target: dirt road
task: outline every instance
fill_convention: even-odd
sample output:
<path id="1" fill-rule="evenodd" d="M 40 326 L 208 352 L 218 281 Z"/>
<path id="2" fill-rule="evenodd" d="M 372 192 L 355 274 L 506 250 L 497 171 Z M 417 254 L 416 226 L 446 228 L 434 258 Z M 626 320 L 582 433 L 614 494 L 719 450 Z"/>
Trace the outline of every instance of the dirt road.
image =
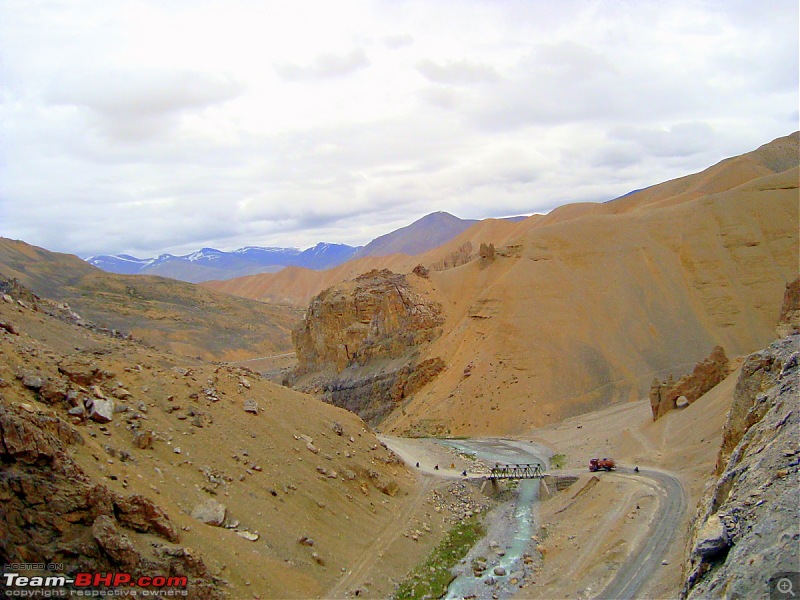
<path id="1" fill-rule="evenodd" d="M 422 505 L 428 493 L 434 488 L 435 479 L 427 476 L 422 476 L 414 493 L 398 515 L 375 539 L 355 566 L 349 570 L 343 578 L 339 580 L 335 586 L 327 592 L 327 597 L 334 598 L 346 598 L 349 590 L 356 587 L 367 578 L 375 563 L 380 560 L 385 550 L 407 527 L 412 518 Z"/>
<path id="2" fill-rule="evenodd" d="M 642 468 L 637 474 L 632 469 L 622 468 L 617 472 L 639 480 L 647 480 L 653 484 L 658 492 L 660 510 L 651 525 L 642 547 L 629 557 L 628 561 L 620 567 L 612 581 L 597 595 L 598 599 L 612 598 L 617 599 L 637 598 L 642 587 L 651 577 L 663 559 L 668 547 L 672 541 L 674 532 L 678 530 L 680 520 L 686 508 L 687 498 L 686 493 L 679 480 L 667 472 Z"/>
<path id="3" fill-rule="evenodd" d="M 550 454 L 539 445 L 517 440 L 494 439 L 442 440 L 429 440 L 383 437 L 383 441 L 421 474 L 419 489 L 395 522 L 378 536 L 363 557 L 337 584 L 329 593 L 331 597 L 343 597 L 349 589 L 365 578 L 380 558 L 380 552 L 403 531 L 428 492 L 440 482 L 455 479 L 463 479 L 462 470 L 468 469 L 468 479 L 485 478 L 485 468 L 481 468 L 481 461 L 491 464 L 495 462 L 547 462 L 544 456 Z M 633 548 L 612 579 L 595 598 L 636 598 L 656 573 L 678 528 L 687 504 L 687 494 L 679 480 L 665 470 L 641 469 L 637 474 L 631 468 L 619 467 L 614 476 L 624 478 L 636 486 L 648 489 L 658 500 L 658 507 L 639 545 Z M 510 549 L 512 541 L 520 523 L 510 514 L 503 518 L 507 521 L 503 527 L 497 527 L 493 534 L 493 542 Z M 483 598 L 484 593 L 513 592 L 509 589 L 504 589 L 502 577 L 496 577 L 497 582 L 493 590 L 485 585 L 469 585 L 471 595 Z M 592 545 L 588 543 L 574 561 L 591 560 Z M 505 570 L 510 573 L 518 566 L 509 564 Z M 467 460 L 463 456 L 472 456 L 480 460 Z M 465 580 L 474 578 L 469 572 Z M 459 586 L 457 594 L 465 592 Z"/>

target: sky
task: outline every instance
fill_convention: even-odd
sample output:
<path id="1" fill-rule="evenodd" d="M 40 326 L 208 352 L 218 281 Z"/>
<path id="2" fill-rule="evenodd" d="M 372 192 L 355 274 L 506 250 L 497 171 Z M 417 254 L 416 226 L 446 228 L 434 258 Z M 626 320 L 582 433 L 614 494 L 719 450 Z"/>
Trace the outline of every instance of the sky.
<path id="1" fill-rule="evenodd" d="M 794 0 L 634 0 L 325 0 L 1 0 L 0 5 L 0 235 L 80 256 L 126 253 L 145 258 L 165 252 L 182 254 L 207 246 L 228 250 L 250 245 L 307 248 L 321 241 L 359 245 L 435 211 L 444 210 L 464 219 L 542 213 L 569 202 L 608 200 L 637 189 L 697 171 L 798 129 L 798 2 Z"/>

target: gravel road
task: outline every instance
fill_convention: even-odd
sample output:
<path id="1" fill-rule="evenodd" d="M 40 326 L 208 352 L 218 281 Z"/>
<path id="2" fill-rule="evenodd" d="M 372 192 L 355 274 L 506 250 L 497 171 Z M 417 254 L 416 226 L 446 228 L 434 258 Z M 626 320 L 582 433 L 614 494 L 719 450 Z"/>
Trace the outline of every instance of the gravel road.
<path id="1" fill-rule="evenodd" d="M 521 558 L 530 550 L 530 534 L 537 528 L 538 481 L 521 482 L 515 499 L 487 515 L 488 535 L 469 554 L 465 564 L 459 565 L 459 576 L 450 587 L 449 598 L 477 598 L 508 597 L 514 590 L 508 583 L 513 579 L 525 580 L 527 569 Z M 659 503 L 658 517 L 653 521 L 641 548 L 637 549 L 617 571 L 616 575 L 595 598 L 599 599 L 629 599 L 639 597 L 643 587 L 652 576 L 663 559 L 686 509 L 687 495 L 679 480 L 668 472 L 652 469 L 641 469 L 637 472 L 630 468 L 620 467 L 615 472 L 620 476 L 632 479 L 652 488 L 657 492 Z M 538 444 L 495 438 L 452 440 L 423 440 L 383 437 L 383 441 L 410 465 L 420 464 L 420 471 L 444 478 L 462 478 L 459 470 L 443 468 L 435 470 L 432 465 L 442 462 L 442 445 L 462 453 L 474 456 L 490 467 L 495 463 L 540 463 L 547 467 L 550 451 Z M 474 577 L 471 566 L 472 559 L 478 556 L 489 557 L 486 577 Z M 467 477 L 475 479 L 484 478 L 484 474 L 473 472 Z M 505 575 L 494 575 L 494 566 L 502 568 Z M 490 585 L 486 585 L 486 578 L 491 578 Z"/>
<path id="2" fill-rule="evenodd" d="M 687 498 L 685 490 L 679 480 L 667 472 L 642 468 L 637 474 L 631 468 L 619 468 L 617 472 L 638 479 L 643 479 L 655 484 L 658 494 L 660 506 L 659 515 L 653 522 L 642 546 L 637 552 L 632 554 L 627 562 L 621 566 L 612 580 L 596 598 L 601 599 L 632 599 L 641 597 L 639 592 L 644 584 L 650 579 L 662 560 L 673 538 L 674 532 L 678 530 L 680 520 L 686 508 Z"/>

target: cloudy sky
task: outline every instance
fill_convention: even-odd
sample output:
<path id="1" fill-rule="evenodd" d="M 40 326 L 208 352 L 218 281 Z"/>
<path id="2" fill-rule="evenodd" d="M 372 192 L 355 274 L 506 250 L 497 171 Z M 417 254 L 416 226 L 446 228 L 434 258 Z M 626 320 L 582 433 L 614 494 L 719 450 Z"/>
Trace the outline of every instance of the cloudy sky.
<path id="1" fill-rule="evenodd" d="M 372 1 L 142 0 L 1 0 L 0 5 L 0 235 L 79 255 L 126 252 L 139 256 L 189 252 L 206 245 L 228 250 L 247 245 L 307 247 L 321 241 L 360 244 L 438 209 L 466 218 L 529 214 L 574 201 L 605 201 L 634 189 L 693 172 L 798 129 L 798 4 L 796 0 L 657 0 L 376 0 Z"/>

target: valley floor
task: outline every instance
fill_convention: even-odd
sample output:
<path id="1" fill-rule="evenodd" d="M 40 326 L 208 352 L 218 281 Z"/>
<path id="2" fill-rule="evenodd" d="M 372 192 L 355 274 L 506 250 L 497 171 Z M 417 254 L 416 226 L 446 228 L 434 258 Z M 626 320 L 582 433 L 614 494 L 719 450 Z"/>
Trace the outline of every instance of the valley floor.
<path id="1" fill-rule="evenodd" d="M 540 502 L 538 520 L 540 528 L 534 540 L 542 554 L 531 575 L 520 581 L 514 598 L 592 598 L 601 593 L 621 593 L 627 580 L 640 578 L 643 583 L 636 596 L 652 598 L 677 598 L 681 583 L 681 567 L 690 516 L 714 465 L 728 408 L 738 374 L 738 368 L 723 382 L 695 403 L 653 422 L 647 399 L 614 406 L 529 432 L 517 441 L 546 446 L 563 460 L 564 470 L 551 469 L 552 474 L 572 474 L 580 477 L 571 487 Z M 433 441 L 402 438 L 384 438 L 391 447 L 412 466 L 419 462 L 418 474 L 423 492 L 440 482 L 460 478 L 463 468 L 472 474 L 481 472 L 476 463 Z M 658 529 L 667 529 L 657 562 L 650 558 L 649 572 L 631 570 L 629 559 L 639 555 L 652 533 Z M 621 468 L 611 473 L 588 473 L 588 459 L 595 456 L 614 457 Z M 347 577 L 348 586 L 338 585 L 333 589 L 339 594 L 355 589 L 359 578 Z M 650 473 L 653 477 L 634 475 L 634 465 Z M 670 522 L 661 523 L 666 507 L 671 511 Z M 412 509 L 399 515 L 400 521 L 411 517 Z M 375 575 L 364 569 L 362 579 Z M 374 559 L 370 562 L 376 569 L 381 561 Z"/>

